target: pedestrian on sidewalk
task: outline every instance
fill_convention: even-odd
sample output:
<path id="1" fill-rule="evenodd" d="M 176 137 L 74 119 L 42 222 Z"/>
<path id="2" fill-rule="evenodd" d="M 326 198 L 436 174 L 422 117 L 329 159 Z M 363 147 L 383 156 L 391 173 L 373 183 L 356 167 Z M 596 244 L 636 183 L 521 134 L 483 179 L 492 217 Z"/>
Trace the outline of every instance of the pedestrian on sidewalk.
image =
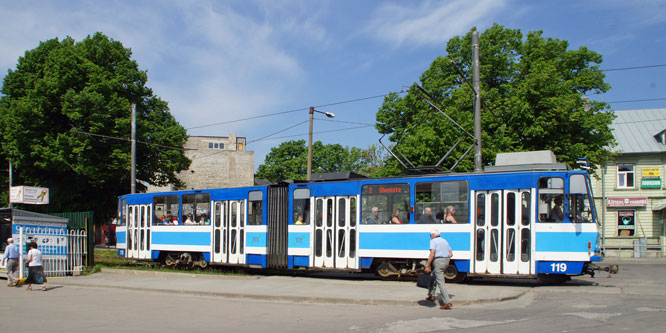
<path id="1" fill-rule="evenodd" d="M 34 241 L 29 244 L 30 251 L 29 249 L 27 260 L 29 270 L 28 275 L 26 282 L 28 286 L 26 290 L 32 290 L 32 284 L 42 284 L 41 291 L 46 291 L 46 283 L 47 281 L 43 269 L 42 256 L 41 251 L 37 249 L 37 243 Z"/>
<path id="2" fill-rule="evenodd" d="M 7 282 L 8 287 L 15 286 L 18 284 L 18 278 L 16 277 L 16 273 L 18 269 L 19 251 L 18 245 L 14 244 L 12 238 L 8 238 L 7 241 L 8 246 L 5 248 L 5 252 L 3 258 L 6 265 L 7 275 Z"/>
<path id="3" fill-rule="evenodd" d="M 444 304 L 439 308 L 443 310 L 452 308 L 452 304 L 447 290 L 445 284 L 445 272 L 449 265 L 449 262 L 452 256 L 452 251 L 450 245 L 444 238 L 440 237 L 440 232 L 435 228 L 431 233 L 430 248 L 430 254 L 426 266 L 425 272 L 433 274 L 436 280 L 436 285 L 434 282 L 431 286 L 426 300 L 434 301 L 436 300 L 435 293 L 438 285 L 440 290 L 440 296 Z"/>

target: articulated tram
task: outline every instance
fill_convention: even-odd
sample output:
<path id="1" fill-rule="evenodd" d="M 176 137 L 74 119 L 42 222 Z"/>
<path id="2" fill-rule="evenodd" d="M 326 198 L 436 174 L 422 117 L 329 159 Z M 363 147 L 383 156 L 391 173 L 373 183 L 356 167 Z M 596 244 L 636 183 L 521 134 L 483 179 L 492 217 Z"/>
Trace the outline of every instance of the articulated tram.
<path id="1" fill-rule="evenodd" d="M 454 282 L 478 276 L 539 278 L 549 281 L 565 281 L 574 275 L 592 274 L 593 261 L 601 261 L 599 235 L 589 177 L 586 171 L 570 170 L 563 164 L 534 162 L 529 164 L 488 167 L 483 172 L 435 174 L 378 179 L 360 178 L 285 183 L 236 188 L 193 190 L 125 195 L 119 198 L 119 224 L 116 230 L 119 256 L 141 260 L 158 260 L 167 265 L 189 265 L 194 266 L 225 265 L 261 268 L 358 271 L 373 271 L 386 280 L 415 275 L 423 270 L 429 253 L 430 232 L 437 228 L 452 247 L 453 255 L 447 277 Z"/>

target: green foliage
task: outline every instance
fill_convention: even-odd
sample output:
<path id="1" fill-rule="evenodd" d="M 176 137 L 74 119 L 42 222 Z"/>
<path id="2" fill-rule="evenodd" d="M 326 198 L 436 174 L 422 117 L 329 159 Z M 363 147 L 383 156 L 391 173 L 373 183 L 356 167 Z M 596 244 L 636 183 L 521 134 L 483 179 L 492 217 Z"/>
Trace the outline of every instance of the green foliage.
<path id="1" fill-rule="evenodd" d="M 137 124 L 137 140 L 165 146 L 182 148 L 187 139 L 186 131 L 170 113 L 166 102 L 153 95 L 152 89 L 146 87 L 147 75 L 131 57 L 131 51 L 101 33 L 97 33 L 78 42 L 68 37 L 61 41 L 53 39 L 40 43 L 38 47 L 28 51 L 19 59 L 15 70 L 10 70 L 4 79 L 0 101 L 0 127 L 2 131 L 1 157 L 11 158 L 14 168 L 14 184 L 50 187 L 50 205 L 32 208 L 48 212 L 73 211 L 95 211 L 98 222 L 115 215 L 116 196 L 130 192 L 130 145 L 128 141 L 113 139 L 109 137 L 130 138 L 131 104 L 136 104 Z M 176 173 L 187 168 L 190 162 L 180 150 L 167 149 L 138 143 L 137 148 L 137 191 L 143 190 L 142 182 L 156 185 L 179 184 Z"/>
<path id="2" fill-rule="evenodd" d="M 612 111 L 604 111 L 608 106 L 603 102 L 582 99 L 585 94 L 606 92 L 610 87 L 604 80 L 604 74 L 598 69 L 602 59 L 601 55 L 584 47 L 574 50 L 569 49 L 568 41 L 542 37 L 542 31 L 530 32 L 524 40 L 521 30 L 506 29 L 496 24 L 480 34 L 480 68 L 482 103 L 482 144 L 484 165 L 494 162 L 495 155 L 500 152 L 552 150 L 560 161 L 574 167 L 577 157 L 586 157 L 594 166 L 604 163 L 609 155 L 609 146 L 615 143 L 609 126 L 614 118 Z M 416 165 L 435 165 L 462 135 L 455 127 L 420 98 L 414 85 L 404 97 L 394 94 L 387 96 L 377 114 L 377 128 L 380 133 L 389 134 L 391 142 L 400 143 L 397 148 Z M 472 30 L 464 36 L 453 37 L 447 44 L 445 56 L 436 58 L 428 70 L 421 75 L 420 84 L 451 117 L 469 132 L 473 134 L 473 91 L 450 62 L 454 61 L 470 83 L 472 75 Z M 449 168 L 474 142 L 468 138 L 454 152 L 443 167 Z M 460 171 L 474 170 L 473 157 L 470 153 L 455 170 Z M 393 159 L 382 172 L 386 175 L 399 173 L 402 167 Z M 400 137 L 400 132 L 415 124 L 417 125 Z"/>
<path id="3" fill-rule="evenodd" d="M 260 165 L 255 176 L 256 178 L 267 179 L 274 182 L 290 179 L 305 180 L 307 176 L 307 146 L 305 140 L 293 140 L 282 143 L 277 147 L 272 148 L 265 158 L 264 164 Z M 364 159 L 363 155 L 370 156 L 358 147 L 344 147 L 338 144 L 323 145 L 320 141 L 313 142 L 312 165 L 312 173 L 318 173 L 348 171 L 367 174 L 370 169 L 368 162 Z"/>

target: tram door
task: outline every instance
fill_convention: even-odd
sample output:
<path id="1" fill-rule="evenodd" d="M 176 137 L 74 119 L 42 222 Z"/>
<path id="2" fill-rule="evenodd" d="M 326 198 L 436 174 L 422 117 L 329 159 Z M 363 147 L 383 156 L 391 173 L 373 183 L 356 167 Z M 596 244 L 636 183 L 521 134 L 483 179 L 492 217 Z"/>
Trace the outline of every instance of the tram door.
<path id="1" fill-rule="evenodd" d="M 213 238 L 212 261 L 220 263 L 245 264 L 245 259 L 244 245 L 245 241 L 245 200 L 232 200 L 230 201 L 215 201 L 213 205 Z"/>
<path id="2" fill-rule="evenodd" d="M 314 267 L 343 268 L 357 268 L 357 198 L 354 196 L 331 196 L 329 197 L 318 197 L 314 198 L 315 202 L 314 229 L 314 241 L 313 245 L 314 261 Z"/>
<path id="3" fill-rule="evenodd" d="M 474 272 L 478 273 L 499 274 L 530 274 L 530 222 L 532 218 L 532 197 L 529 190 L 505 190 L 503 191 L 477 191 L 475 195 L 476 215 L 475 219 Z"/>
<path id="4" fill-rule="evenodd" d="M 150 229 L 151 205 L 128 205 L 128 219 L 127 242 L 127 258 L 147 259 L 151 259 L 150 242 Z"/>

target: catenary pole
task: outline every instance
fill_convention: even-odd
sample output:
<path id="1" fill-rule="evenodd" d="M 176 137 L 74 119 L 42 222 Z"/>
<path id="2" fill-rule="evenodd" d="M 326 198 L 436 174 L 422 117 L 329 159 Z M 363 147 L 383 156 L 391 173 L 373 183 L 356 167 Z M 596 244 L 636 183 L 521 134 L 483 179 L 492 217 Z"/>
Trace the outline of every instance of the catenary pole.
<path id="1" fill-rule="evenodd" d="M 472 35 L 473 59 L 473 87 L 475 91 L 474 108 L 474 134 L 476 143 L 475 148 L 474 159 L 475 171 L 482 171 L 482 156 L 481 125 L 481 102 L 479 56 L 479 35 L 478 31 L 474 31 Z"/>
<path id="2" fill-rule="evenodd" d="M 9 159 L 9 171 L 8 169 L 9 177 L 9 190 L 8 195 L 9 193 L 8 203 L 10 209 L 13 208 L 13 204 L 11 201 L 11 189 L 13 185 L 13 172 L 11 159 Z"/>
<path id="3" fill-rule="evenodd" d="M 313 127 L 313 123 L 314 107 L 310 107 L 309 114 L 309 134 L 307 164 L 307 180 L 311 182 L 312 164 L 312 147 Z"/>
<path id="4" fill-rule="evenodd" d="M 135 109 L 136 109 L 134 104 L 132 104 L 131 107 L 131 155 L 131 194 L 136 193 L 136 113 Z"/>

